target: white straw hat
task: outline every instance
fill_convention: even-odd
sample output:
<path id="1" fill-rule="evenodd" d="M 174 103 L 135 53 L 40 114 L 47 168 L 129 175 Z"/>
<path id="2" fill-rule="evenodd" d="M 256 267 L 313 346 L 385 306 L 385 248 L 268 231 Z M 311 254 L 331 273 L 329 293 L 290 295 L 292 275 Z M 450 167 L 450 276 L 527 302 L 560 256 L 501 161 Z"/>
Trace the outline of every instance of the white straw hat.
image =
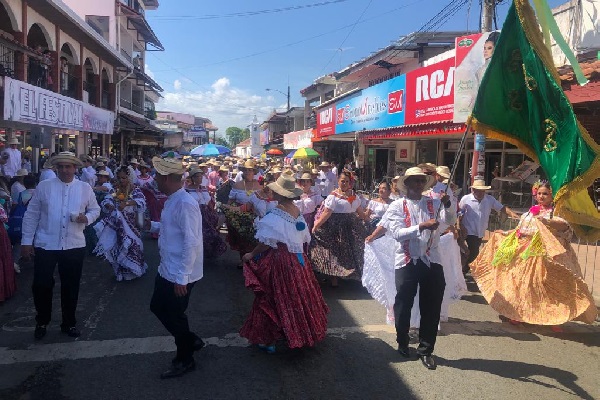
<path id="1" fill-rule="evenodd" d="M 472 189 L 481 190 L 487 190 L 491 189 L 491 186 L 486 186 L 484 180 L 474 180 L 473 184 L 471 187 Z"/>
<path id="2" fill-rule="evenodd" d="M 152 160 L 153 165 L 157 173 L 161 175 L 168 175 L 172 174 L 179 175 L 183 175 L 184 171 L 184 167 L 182 161 L 174 158 L 164 158 L 154 157 Z"/>
<path id="3" fill-rule="evenodd" d="M 432 175 L 428 175 L 424 173 L 422 167 L 412 167 L 407 169 L 404 176 L 399 177 L 397 184 L 398 189 L 406 194 L 407 190 L 405 183 L 406 179 L 413 176 L 426 177 L 427 181 L 423 191 L 430 189 L 435 183 L 435 179 Z"/>
<path id="4" fill-rule="evenodd" d="M 441 176 L 446 179 L 442 182 L 444 183 L 447 183 L 447 181 L 450 177 L 451 172 L 448 166 L 438 166 L 436 169 L 436 174 L 440 175 Z"/>
<path id="5" fill-rule="evenodd" d="M 66 151 L 65 152 L 61 152 L 51 158 L 51 163 L 55 166 L 60 163 L 69 163 L 73 164 L 78 167 L 82 167 L 83 165 L 82 161 L 78 158 L 76 157 L 74 153 Z"/>

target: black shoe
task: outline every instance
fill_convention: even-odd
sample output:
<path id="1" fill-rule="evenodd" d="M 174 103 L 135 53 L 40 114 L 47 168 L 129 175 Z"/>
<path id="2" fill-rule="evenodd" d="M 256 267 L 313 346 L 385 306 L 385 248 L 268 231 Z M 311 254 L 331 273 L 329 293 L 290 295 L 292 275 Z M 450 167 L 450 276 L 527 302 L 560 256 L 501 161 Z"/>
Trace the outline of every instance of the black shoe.
<path id="1" fill-rule="evenodd" d="M 419 356 L 423 364 L 426 368 L 431 370 L 435 370 L 437 367 L 435 360 L 432 355 L 421 355 Z"/>
<path id="2" fill-rule="evenodd" d="M 36 325 L 34 333 L 34 337 L 36 340 L 40 340 L 41 339 L 46 335 L 47 331 L 46 325 Z"/>
<path id="3" fill-rule="evenodd" d="M 190 371 L 195 369 L 195 361 L 193 360 L 187 363 L 179 361 L 174 362 L 171 367 L 160 375 L 161 379 L 167 379 L 172 378 L 179 377 Z"/>
<path id="4" fill-rule="evenodd" d="M 74 338 L 78 338 L 81 334 L 81 333 L 77 328 L 73 326 L 74 327 L 61 327 L 61 332 L 66 334 L 70 337 Z"/>
<path id="5" fill-rule="evenodd" d="M 411 358 L 409 346 L 403 347 L 399 345 L 397 350 L 399 354 L 405 358 Z"/>

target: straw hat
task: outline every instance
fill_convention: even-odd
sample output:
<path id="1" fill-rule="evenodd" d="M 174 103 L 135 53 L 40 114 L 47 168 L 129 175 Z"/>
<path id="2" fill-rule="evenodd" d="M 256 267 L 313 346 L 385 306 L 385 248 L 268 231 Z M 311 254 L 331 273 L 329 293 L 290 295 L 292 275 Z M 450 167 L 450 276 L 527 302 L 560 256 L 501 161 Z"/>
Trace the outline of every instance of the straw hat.
<path id="1" fill-rule="evenodd" d="M 78 167 L 82 167 L 83 165 L 82 161 L 78 158 L 76 157 L 74 153 L 66 151 L 67 152 L 61 152 L 51 158 L 50 161 L 51 162 L 53 166 L 55 166 L 60 163 L 69 163 L 73 164 Z"/>
<path id="2" fill-rule="evenodd" d="M 95 174 L 98 176 L 103 176 L 110 177 L 110 175 L 108 171 L 102 170 L 104 171 L 99 171 Z"/>
<path id="3" fill-rule="evenodd" d="M 244 165 L 239 167 L 240 170 L 247 170 L 249 169 L 256 170 L 256 164 L 254 160 L 250 159 L 246 161 L 245 161 Z"/>
<path id="4" fill-rule="evenodd" d="M 292 174 L 282 174 L 276 181 L 269 184 L 266 186 L 274 192 L 284 197 L 289 198 L 295 198 L 300 196 L 304 191 L 300 188 L 296 187 L 295 179 L 294 179 Z"/>
<path id="5" fill-rule="evenodd" d="M 204 163 L 199 163 L 198 166 L 200 168 L 204 168 L 208 166 L 210 164 L 206 163 L 202 162 Z"/>
<path id="6" fill-rule="evenodd" d="M 192 177 L 197 174 L 204 174 L 204 171 L 201 169 L 195 166 L 192 166 L 190 169 L 189 173 L 189 177 Z"/>
<path id="7" fill-rule="evenodd" d="M 105 167 L 105 164 L 102 162 L 98 162 L 95 164 L 95 168 L 104 167 Z"/>
<path id="8" fill-rule="evenodd" d="M 450 177 L 450 170 L 448 166 L 438 166 L 436 169 L 436 174 L 441 176 L 444 178 L 443 183 L 447 183 L 447 182 Z"/>
<path id="9" fill-rule="evenodd" d="M 81 154 L 80 153 L 79 158 L 82 162 L 88 162 L 93 163 L 94 161 L 91 157 L 85 154 Z"/>
<path id="10" fill-rule="evenodd" d="M 218 170 L 218 172 L 225 172 L 229 173 L 230 172 L 228 167 L 226 166 L 221 166 Z"/>
<path id="11" fill-rule="evenodd" d="M 134 164 L 139 165 L 139 163 L 137 159 L 136 158 L 132 158 L 129 162 L 129 164 Z"/>
<path id="12" fill-rule="evenodd" d="M 306 172 L 304 172 L 299 178 L 299 180 L 308 180 L 313 181 L 312 175 L 310 173 Z"/>
<path id="13" fill-rule="evenodd" d="M 487 190 L 491 189 L 491 186 L 486 186 L 484 180 L 474 180 L 473 184 L 471 187 L 472 189 L 481 190 Z"/>
<path id="14" fill-rule="evenodd" d="M 139 165 L 140 169 L 141 167 L 150 169 L 150 166 L 147 164 L 142 160 Z"/>
<path id="15" fill-rule="evenodd" d="M 158 157 L 153 157 L 152 161 L 157 173 L 161 175 L 168 175 L 172 174 L 181 175 L 184 173 L 184 169 L 182 161 L 174 158 L 167 158 L 163 159 Z"/>
<path id="16" fill-rule="evenodd" d="M 432 172 L 436 172 L 436 165 L 431 163 L 422 163 L 417 165 L 417 167 L 418 167 L 425 171 Z"/>
<path id="17" fill-rule="evenodd" d="M 318 170 L 313 168 L 310 172 L 312 175 L 318 175 L 319 173 L 319 171 Z"/>
<path id="18" fill-rule="evenodd" d="M 16 138 L 11 138 L 8 142 L 7 144 L 10 145 L 19 145 L 19 140 Z"/>
<path id="19" fill-rule="evenodd" d="M 42 167 L 42 169 L 50 169 L 53 167 L 52 163 L 51 158 L 47 158 L 49 159 L 46 159 Z"/>
<path id="20" fill-rule="evenodd" d="M 324 161 L 318 166 L 321 167 L 330 167 L 330 164 L 328 162 Z"/>
<path id="21" fill-rule="evenodd" d="M 27 176 L 29 173 L 26 169 L 22 168 L 18 170 L 17 171 L 15 174 L 16 177 L 25 176 Z"/>
<path id="22" fill-rule="evenodd" d="M 406 170 L 404 176 L 399 177 L 397 185 L 399 189 L 404 192 L 408 192 L 405 184 L 406 179 L 413 176 L 426 177 L 427 181 L 425 187 L 422 189 L 425 191 L 431 188 L 435 183 L 435 179 L 433 176 L 425 174 L 422 168 L 417 166 L 418 167 L 412 167 Z"/>
<path id="23" fill-rule="evenodd" d="M 280 167 L 276 166 L 277 167 L 272 168 L 269 172 L 273 174 L 280 173 L 282 173 L 282 169 Z"/>
<path id="24" fill-rule="evenodd" d="M 399 176 L 395 176 L 392 180 L 392 182 L 396 182 L 402 177 L 398 175 Z"/>

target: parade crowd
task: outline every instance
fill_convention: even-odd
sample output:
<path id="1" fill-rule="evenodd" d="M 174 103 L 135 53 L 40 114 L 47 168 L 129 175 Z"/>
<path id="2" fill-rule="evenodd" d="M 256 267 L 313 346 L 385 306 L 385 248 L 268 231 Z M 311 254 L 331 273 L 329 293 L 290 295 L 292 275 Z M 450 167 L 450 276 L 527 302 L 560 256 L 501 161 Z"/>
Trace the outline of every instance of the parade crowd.
<path id="1" fill-rule="evenodd" d="M 150 309 L 175 339 L 177 354 L 161 378 L 178 377 L 195 368 L 193 354 L 205 345 L 201 338 L 190 330 L 186 313 L 193 285 L 203 277 L 203 264 L 219 264 L 219 258 L 228 248 L 237 251 L 246 286 L 256 297 L 239 334 L 268 354 L 274 353 L 283 341 L 290 348 L 313 346 L 326 337 L 328 307 L 320 291 L 322 282 L 336 287 L 349 279 L 358 280 L 383 307 L 387 323 L 395 326 L 398 353 L 401 357 L 419 359 L 428 370 L 437 368 L 433 354 L 440 324 L 448 320 L 449 306 L 467 291 L 465 275 L 470 272 L 489 304 L 509 323 L 550 325 L 560 332 L 560 325 L 574 319 L 592 324 L 598 314 L 570 243 L 572 231 L 567 221 L 554 214 L 550 184 L 543 182 L 534 185 L 536 204 L 520 216 L 490 195 L 484 181 L 474 181 L 469 193 L 458 199 L 459 191 L 450 180 L 449 167 L 421 164 L 407 169 L 403 175 L 379 184 L 372 200 L 355 192 L 356 176 L 351 170 L 323 161 L 315 169 L 300 165 L 287 166 L 277 160 L 242 159 L 228 156 L 194 159 L 173 154 L 140 161 L 132 157 L 119 165 L 114 159 L 60 152 L 45 160 L 39 176 L 32 174 L 21 157 L 18 140 L 12 139 L 2 154 L 0 165 L 0 303 L 10 298 L 16 290 L 16 277 L 23 261 L 34 260 L 32 289 L 36 312 L 35 340 L 44 339 L 51 316 L 55 266 L 61 280 L 62 333 L 79 338 L 76 311 L 84 257 L 95 255 L 108 261 L 117 281 L 138 279 L 147 273 L 143 234 L 158 239 L 160 258 Z M 482 244 L 492 210 L 520 220 L 515 230 L 495 232 Z M 415 352 L 410 345 L 418 342 Z M 219 232 L 226 227 L 226 237 Z"/>

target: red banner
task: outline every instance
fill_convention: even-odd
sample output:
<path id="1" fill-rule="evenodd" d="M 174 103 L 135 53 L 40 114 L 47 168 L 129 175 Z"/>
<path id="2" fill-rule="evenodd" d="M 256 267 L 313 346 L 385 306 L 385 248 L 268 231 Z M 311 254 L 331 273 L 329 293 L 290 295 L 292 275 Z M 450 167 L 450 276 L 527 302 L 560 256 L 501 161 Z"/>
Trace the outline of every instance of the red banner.
<path id="1" fill-rule="evenodd" d="M 406 93 L 407 91 L 405 124 L 407 125 L 436 122 L 453 121 L 454 93 L 454 77 L 455 61 L 453 57 L 435 64 L 417 69 L 407 73 L 406 84 Z"/>
<path id="2" fill-rule="evenodd" d="M 331 135 L 335 134 L 336 108 L 334 103 L 328 106 L 317 111 L 317 125 L 315 135 L 315 137 L 322 137 Z"/>

